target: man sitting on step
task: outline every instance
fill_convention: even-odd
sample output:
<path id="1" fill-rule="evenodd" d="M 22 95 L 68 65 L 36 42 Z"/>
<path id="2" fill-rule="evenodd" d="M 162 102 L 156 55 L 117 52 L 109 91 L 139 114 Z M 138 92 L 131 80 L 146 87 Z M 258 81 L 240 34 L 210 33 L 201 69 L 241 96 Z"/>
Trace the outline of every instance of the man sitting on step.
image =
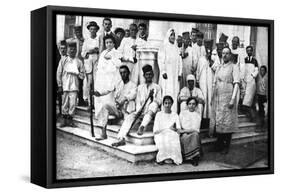
<path id="1" fill-rule="evenodd" d="M 142 135 L 147 126 L 151 123 L 155 115 L 158 111 L 161 104 L 162 95 L 161 92 L 161 88 L 159 85 L 152 82 L 154 73 L 151 65 L 146 65 L 142 68 L 144 79 L 145 77 L 145 83 L 138 86 L 137 90 L 136 105 L 136 109 L 137 111 L 132 113 L 126 117 L 117 135 L 118 141 L 113 143 L 112 146 L 118 146 L 125 145 L 125 139 L 127 135 L 132 128 L 138 127 L 137 135 Z"/>
<path id="2" fill-rule="evenodd" d="M 108 122 L 109 115 L 113 115 L 114 116 L 118 119 L 123 119 L 121 118 L 125 117 L 134 111 L 135 111 L 135 102 L 137 87 L 135 83 L 131 81 L 130 80 L 130 73 L 129 69 L 126 65 L 122 65 L 119 69 L 119 70 L 122 80 L 119 81 L 111 91 L 94 91 L 94 95 L 98 97 L 101 96 L 106 95 L 111 92 L 115 92 L 114 93 L 115 104 L 107 104 L 103 105 L 100 111 L 98 112 L 97 117 L 95 123 L 96 126 L 101 128 L 102 132 L 101 137 L 95 139 L 98 140 L 107 139 L 106 131 L 106 127 Z"/>

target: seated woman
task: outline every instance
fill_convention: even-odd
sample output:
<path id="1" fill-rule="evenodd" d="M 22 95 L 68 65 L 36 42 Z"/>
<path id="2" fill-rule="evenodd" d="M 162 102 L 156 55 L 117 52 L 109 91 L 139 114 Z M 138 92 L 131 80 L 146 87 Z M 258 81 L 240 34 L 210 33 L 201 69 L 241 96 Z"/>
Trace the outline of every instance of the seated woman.
<path id="1" fill-rule="evenodd" d="M 156 157 L 156 161 L 158 164 L 169 163 L 174 163 L 178 165 L 182 163 L 181 149 L 180 144 L 179 133 L 181 126 L 180 128 L 180 123 L 179 118 L 177 114 L 171 111 L 172 103 L 173 105 L 173 100 L 171 96 L 165 96 L 163 99 L 163 107 L 162 111 L 157 113 L 155 118 L 153 131 L 154 135 L 154 139 L 157 149 L 158 147 L 158 152 Z"/>
<path id="2" fill-rule="evenodd" d="M 191 97 L 186 101 L 188 109 L 181 112 L 179 116 L 182 128 L 180 132 L 181 133 L 180 138 L 182 152 L 183 160 L 186 161 L 190 161 L 193 166 L 197 166 L 199 161 L 200 155 L 200 138 L 199 134 L 201 119 L 201 115 L 197 112 L 195 111 L 198 104 L 197 98 L 193 97 Z"/>

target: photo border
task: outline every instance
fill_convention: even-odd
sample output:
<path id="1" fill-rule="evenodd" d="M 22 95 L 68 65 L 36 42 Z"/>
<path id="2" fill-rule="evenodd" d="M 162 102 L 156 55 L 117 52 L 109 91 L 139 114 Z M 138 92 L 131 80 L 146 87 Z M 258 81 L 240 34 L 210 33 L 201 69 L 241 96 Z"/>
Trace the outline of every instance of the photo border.
<path id="1" fill-rule="evenodd" d="M 34 55 L 37 51 L 35 42 L 42 41 L 46 48 L 46 58 L 41 60 L 43 66 L 35 68 L 35 59 L 32 61 L 31 70 L 32 81 L 31 86 L 33 95 L 39 91 L 35 91 L 34 81 L 45 83 L 46 87 L 45 95 L 41 93 L 41 102 L 45 102 L 45 109 L 45 118 L 45 122 L 35 119 L 36 106 L 39 105 L 39 101 L 33 102 L 31 109 L 31 121 L 32 125 L 31 134 L 31 182 L 50 188 L 101 185 L 130 183 L 145 182 L 166 181 L 205 178 L 210 178 L 251 175 L 274 174 L 274 20 L 269 20 L 242 18 L 178 14 L 119 10 L 87 8 L 54 6 L 48 6 L 32 12 L 33 16 L 40 10 L 44 13 L 35 20 L 31 14 L 31 21 L 38 21 L 32 23 L 31 29 L 34 36 L 34 28 L 38 28 L 37 26 L 41 18 L 43 23 L 45 18 L 46 28 L 42 25 L 42 36 L 46 35 L 46 40 L 33 40 L 31 36 L 31 43 L 32 47 L 31 58 L 33 59 Z M 55 61 L 56 51 L 56 17 L 58 14 L 84 16 L 128 18 L 133 19 L 143 19 L 169 21 L 207 23 L 214 23 L 219 24 L 257 26 L 268 27 L 268 64 L 269 94 L 268 102 L 269 106 L 268 117 L 268 168 L 241 169 L 191 172 L 154 174 L 126 176 L 120 176 L 73 179 L 56 180 L 56 111 L 55 107 L 56 91 Z M 39 130 L 41 135 L 46 138 L 40 143 L 33 139 L 39 135 L 34 132 L 36 126 L 42 126 Z M 38 170 L 39 168 L 35 161 L 40 161 L 35 158 L 40 156 L 44 165 L 44 172 Z M 38 153 L 33 146 L 37 143 L 39 147 L 46 148 L 46 153 Z M 44 68 L 46 69 L 45 76 L 41 76 L 34 77 L 38 70 Z"/>

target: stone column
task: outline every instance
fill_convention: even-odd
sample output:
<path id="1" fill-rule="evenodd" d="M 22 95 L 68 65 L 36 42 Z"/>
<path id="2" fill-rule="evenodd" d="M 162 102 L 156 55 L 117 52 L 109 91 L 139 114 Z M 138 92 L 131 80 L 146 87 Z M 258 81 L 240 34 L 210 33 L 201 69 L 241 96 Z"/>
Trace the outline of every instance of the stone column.
<path id="1" fill-rule="evenodd" d="M 148 40 L 146 45 L 142 47 L 137 49 L 137 58 L 138 62 L 139 74 L 138 84 L 140 84 L 144 83 L 144 79 L 142 69 L 143 66 L 147 64 L 151 65 L 154 71 L 154 82 L 158 84 L 159 76 L 159 69 L 157 61 L 157 55 L 159 48 L 163 42 L 165 35 L 169 28 L 169 22 L 162 21 L 150 20 L 149 23 L 149 33 Z"/>
<path id="2" fill-rule="evenodd" d="M 56 22 L 56 31 L 57 29 L 56 38 L 56 43 L 60 42 L 59 41 L 64 39 L 65 38 L 64 36 L 65 20 L 65 16 L 63 15 L 57 15 Z"/>

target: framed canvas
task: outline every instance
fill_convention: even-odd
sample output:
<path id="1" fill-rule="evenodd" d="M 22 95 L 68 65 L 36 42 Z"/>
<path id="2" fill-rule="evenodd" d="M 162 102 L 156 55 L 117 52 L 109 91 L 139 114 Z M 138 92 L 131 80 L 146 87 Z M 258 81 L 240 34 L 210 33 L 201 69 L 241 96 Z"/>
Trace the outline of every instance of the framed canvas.
<path id="1" fill-rule="evenodd" d="M 250 175 L 269 174 L 274 173 L 274 28 L 274 21 L 268 20 L 207 16 L 83 8 L 52 6 L 47 6 L 31 12 L 31 182 L 38 185 L 48 188 L 175 180 Z"/>

